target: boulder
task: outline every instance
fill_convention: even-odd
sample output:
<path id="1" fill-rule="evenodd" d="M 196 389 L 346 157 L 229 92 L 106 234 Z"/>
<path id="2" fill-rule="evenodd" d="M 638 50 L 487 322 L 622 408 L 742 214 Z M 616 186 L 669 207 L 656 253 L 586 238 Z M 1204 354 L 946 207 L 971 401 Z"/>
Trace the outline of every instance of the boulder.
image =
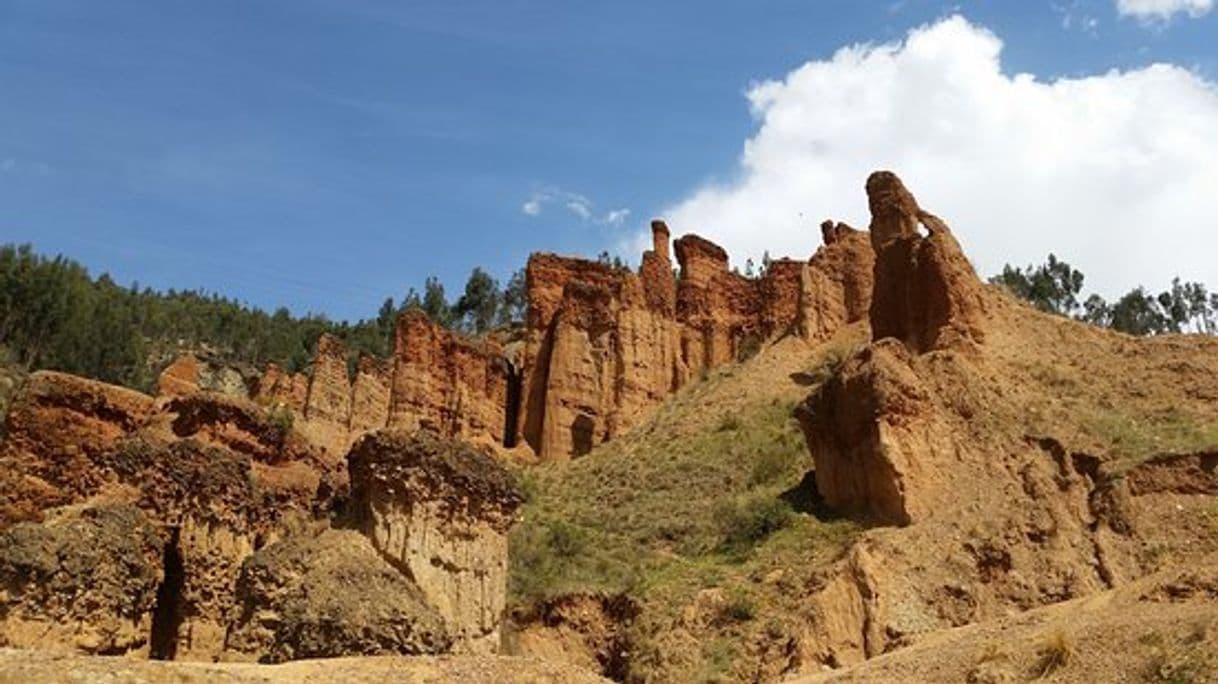
<path id="1" fill-rule="evenodd" d="M 421 431 L 384 430 L 368 433 L 357 442 L 348 456 L 352 512 L 376 549 L 411 578 L 443 620 L 457 650 L 486 653 L 497 651 L 506 593 L 507 563 L 507 532 L 523 499 L 511 475 L 493 459 L 464 444 Z"/>
<path id="2" fill-rule="evenodd" d="M 327 530 L 318 535 L 296 534 L 259 550 L 243 562 L 236 588 L 237 614 L 227 634 L 226 650 L 267 664 L 299 659 L 396 654 L 414 655 L 445 653 L 452 644 L 440 615 L 428 604 L 420 589 L 380 555 L 365 536 L 350 530 Z"/>
<path id="3" fill-rule="evenodd" d="M 20 523 L 0 532 L 0 645 L 25 648 L 61 647 L 99 655 L 146 654 L 153 627 L 153 616 L 161 574 L 162 543 L 156 528 L 138 508 L 130 505 L 101 505 L 62 509 L 51 513 L 43 523 Z"/>

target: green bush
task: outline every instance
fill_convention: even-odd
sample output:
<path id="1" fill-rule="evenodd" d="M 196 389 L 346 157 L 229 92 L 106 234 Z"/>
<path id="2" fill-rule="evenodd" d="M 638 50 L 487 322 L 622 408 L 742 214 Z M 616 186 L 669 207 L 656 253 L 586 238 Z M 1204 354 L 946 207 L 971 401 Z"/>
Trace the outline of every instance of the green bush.
<path id="1" fill-rule="evenodd" d="M 294 415 L 291 409 L 282 403 L 276 405 L 269 409 L 267 419 L 270 425 L 279 433 L 280 439 L 283 439 L 291 430 L 294 424 Z"/>
<path id="2" fill-rule="evenodd" d="M 724 504 L 716 512 L 716 518 L 721 529 L 724 547 L 740 549 L 751 547 L 776 532 L 790 525 L 794 517 L 794 511 L 787 502 L 770 496 L 753 495 Z"/>
<path id="3" fill-rule="evenodd" d="M 735 591 L 730 594 L 720 610 L 721 619 L 732 622 L 746 622 L 752 620 L 756 614 L 756 604 L 752 597 L 741 591 Z"/>
<path id="4" fill-rule="evenodd" d="M 562 559 L 572 559 L 583 553 L 587 546 L 588 536 L 586 532 L 578 527 L 562 521 L 554 521 L 548 525 L 545 540 L 546 545 L 553 555 Z"/>

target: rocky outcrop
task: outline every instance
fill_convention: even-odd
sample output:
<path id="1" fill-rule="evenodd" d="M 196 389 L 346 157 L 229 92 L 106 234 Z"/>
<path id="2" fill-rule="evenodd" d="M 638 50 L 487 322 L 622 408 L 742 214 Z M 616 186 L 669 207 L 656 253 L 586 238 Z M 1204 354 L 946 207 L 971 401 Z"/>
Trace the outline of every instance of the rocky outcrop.
<path id="1" fill-rule="evenodd" d="M 377 550 L 416 584 L 427 601 L 439 613 L 458 651 L 486 653 L 496 651 L 506 594 L 507 562 L 507 533 L 522 499 L 511 476 L 495 460 L 461 443 L 445 440 L 425 432 L 389 430 L 368 433 L 357 442 L 349 455 L 352 510 Z"/>
<path id="2" fill-rule="evenodd" d="M 156 400 L 144 395 L 60 374 L 35 374 L 10 418 L 1 472 L 23 474 L 36 486 L 8 489 L 0 546 L 0 636 L 9 644 L 64 647 L 98 653 L 138 653 L 156 658 L 190 660 L 242 657 L 274 662 L 291 658 L 383 653 L 495 652 L 506 592 L 507 530 L 522 499 L 498 462 L 469 446 L 425 433 L 372 431 L 350 455 L 350 472 L 356 476 L 347 497 L 346 470 L 336 472 L 319 444 L 293 426 L 293 414 L 281 404 L 267 409 L 251 401 L 202 390 Z M 372 406 L 388 372 L 381 364 L 365 362 L 350 397 L 362 384 Z M 354 531 L 322 531 L 340 511 L 354 512 L 366 526 L 367 538 Z M 314 377 L 311 405 L 324 395 L 324 371 Z M 68 519 L 48 507 L 66 504 L 85 507 Z M 313 415 L 338 425 L 338 411 Z M 334 361 L 342 351 L 329 342 Z M 19 523 L 48 516 L 45 523 Z"/>
<path id="3" fill-rule="evenodd" d="M 347 350 L 344 342 L 329 334 L 323 334 L 318 340 L 312 365 L 304 411 L 304 420 L 300 427 L 335 463 L 341 458 L 349 445 L 349 424 L 351 412 L 352 390 L 347 367 Z"/>
<path id="4" fill-rule="evenodd" d="M 952 457 L 955 447 L 949 440 L 950 432 L 935 424 L 928 390 L 908 365 L 909 351 L 890 340 L 871 346 L 849 361 L 797 409 L 810 452 L 814 456 L 817 490 L 831 508 L 881 523 L 903 525 L 932 512 L 936 497 L 929 496 L 927 490 L 940 481 L 938 468 Z"/>
<path id="5" fill-rule="evenodd" d="M 953 437 L 953 426 L 943 423 L 935 398 L 936 387 L 920 378 L 914 355 L 982 341 L 985 304 L 982 286 L 947 227 L 939 219 L 918 207 L 916 200 L 895 175 L 882 170 L 869 176 L 866 187 L 872 214 L 870 241 L 875 253 L 874 288 L 869 311 L 874 343 L 850 359 L 797 410 L 816 468 L 817 489 L 831 507 L 883 523 L 903 525 L 927 517 L 951 495 L 952 482 L 961 470 L 953 464 L 960 447 Z M 844 250 L 858 249 L 861 236 L 843 224 L 822 224 L 826 245 L 818 254 L 823 273 L 844 270 L 830 267 Z M 839 278 L 844 293 L 847 279 L 860 283 L 858 276 Z M 972 372 L 962 361 L 955 366 L 958 373 Z M 852 297 L 844 299 L 857 307 L 861 302 Z"/>
<path id="6" fill-rule="evenodd" d="M 874 263 L 874 253 L 867 233 L 855 230 L 843 223 L 827 221 L 822 226 L 823 244 L 800 272 L 797 327 L 801 336 L 810 341 L 824 341 L 851 323 L 867 319 L 871 305 Z"/>
<path id="7" fill-rule="evenodd" d="M 171 397 L 180 396 L 203 390 L 239 397 L 245 397 L 249 394 L 248 368 L 245 372 L 220 361 L 210 354 L 199 355 L 188 352 L 176 357 L 159 375 L 157 386 L 157 396 Z"/>
<path id="8" fill-rule="evenodd" d="M 128 434 L 149 422 L 155 412 L 155 402 L 151 397 L 135 391 L 58 372 L 42 371 L 31 375 L 6 417 L 6 438 L 0 447 L 0 483 L 5 485 L 0 492 L 0 525 L 23 520 L 38 520 L 42 509 L 72 503 L 97 490 L 106 480 L 106 473 L 95 466 L 96 459 Z"/>
<path id="9" fill-rule="evenodd" d="M 392 384 L 387 427 L 411 430 L 426 429 L 448 437 L 457 437 L 493 448 L 504 443 L 508 382 L 507 362 L 501 348 L 491 340 L 469 340 L 432 322 L 421 310 L 414 309 L 401 314 L 397 323 Z"/>
<path id="10" fill-rule="evenodd" d="M 872 216 L 870 235 L 876 257 L 873 293 L 870 312 L 873 339 L 896 337 L 917 353 L 965 343 L 982 341 L 985 304 L 981 283 L 945 223 L 937 217 L 923 210 L 895 174 L 881 170 L 869 176 L 866 186 Z"/>
<path id="11" fill-rule="evenodd" d="M 239 611 L 226 639 L 226 650 L 244 657 L 271 664 L 305 658 L 398 654 L 412 655 L 448 652 L 451 642 L 439 613 L 427 603 L 419 589 L 380 555 L 365 536 L 351 530 L 327 530 L 318 535 L 297 534 L 272 544 L 253 554 L 243 563 L 236 589 Z"/>
<path id="12" fill-rule="evenodd" d="M 309 379 L 304 373 L 288 373 L 275 363 L 268 363 L 258 380 L 252 393 L 252 399 L 260 405 L 271 407 L 284 407 L 299 415 L 303 415 L 308 397 Z"/>
<path id="13" fill-rule="evenodd" d="M 674 242 L 681 275 L 674 280 L 669 255 L 669 230 L 661 220 L 652 223 L 653 248 L 644 253 L 638 274 L 599 263 L 544 254 L 531 256 L 526 273 L 529 299 L 528 338 L 523 374 L 525 384 L 519 434 L 543 461 L 576 457 L 638 424 L 649 411 L 685 384 L 714 367 L 746 358 L 775 337 L 795 332 L 810 340 L 825 339 L 845 325 L 864 318 L 869 300 L 873 257 L 864 237 L 844 227 L 826 238 L 826 244 L 808 263 L 784 258 L 771 262 L 760 278 L 747 278 L 730 270 L 725 250 L 697 235 L 687 235 Z"/>
<path id="14" fill-rule="evenodd" d="M 392 382 L 393 366 L 391 362 L 366 355 L 361 355 L 358 362 L 356 377 L 352 385 L 351 409 L 349 423 L 349 430 L 352 435 L 358 435 L 370 430 L 382 428 L 388 425 Z"/>
<path id="15" fill-rule="evenodd" d="M 157 530 L 138 508 L 126 504 L 60 510 L 42 523 L 20 523 L 0 532 L 0 644 L 12 647 L 37 648 L 59 643 L 89 654 L 147 654 L 158 585 L 161 581 L 161 540 Z"/>

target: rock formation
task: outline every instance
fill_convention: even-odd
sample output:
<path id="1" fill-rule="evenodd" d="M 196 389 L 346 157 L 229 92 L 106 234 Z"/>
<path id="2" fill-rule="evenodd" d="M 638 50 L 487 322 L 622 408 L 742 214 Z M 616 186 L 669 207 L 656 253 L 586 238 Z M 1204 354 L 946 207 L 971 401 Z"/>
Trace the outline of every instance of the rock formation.
<path id="1" fill-rule="evenodd" d="M 425 432 L 389 430 L 368 433 L 357 442 L 349 456 L 352 511 L 377 550 L 410 577 L 425 599 L 437 611 L 459 651 L 493 654 L 498 649 L 500 623 L 506 599 L 507 563 L 507 533 L 522 498 L 509 474 L 493 459 L 461 443 L 444 440 Z"/>
<path id="2" fill-rule="evenodd" d="M 359 478 L 347 503 L 347 462 L 334 463 L 322 428 L 376 410 L 368 405 L 387 406 L 386 368 L 365 361 L 354 385 L 344 394 L 345 370 L 334 367 L 346 356 L 334 339 L 321 347 L 330 358 L 312 378 L 302 422 L 314 432 L 300 431 L 282 403 L 265 408 L 250 400 L 182 386 L 161 399 L 60 373 L 34 373 L 9 414 L 0 460 L 6 483 L 0 521 L 0 637 L 3 643 L 66 647 L 93 653 L 127 653 L 167 659 L 207 660 L 226 656 L 274 661 L 296 657 L 375 653 L 438 653 L 453 648 L 494 653 L 506 586 L 506 532 L 520 499 L 503 467 L 486 455 L 433 437 L 373 432 L 350 459 Z M 369 515 L 371 541 L 353 532 L 317 532 L 343 509 Z M 350 596 L 340 588 L 357 579 L 383 594 Z M 303 525 L 314 533 L 291 535 Z"/>
<path id="3" fill-rule="evenodd" d="M 1141 353 L 1132 353 L 1120 336 L 1036 312 L 1001 297 L 980 282 L 944 223 L 921 208 L 895 175 L 879 171 L 866 181 L 872 214 L 870 238 L 876 253 L 870 317 L 873 342 L 837 363 L 796 412 L 815 466 L 816 489 L 830 509 L 875 526 L 826 576 L 812 600 L 818 614 L 835 616 L 818 623 L 813 639 L 821 649 L 814 659 L 835 665 L 860 661 L 911 643 L 927 633 L 1108 590 L 1152 570 L 1142 554 L 1149 517 L 1218 488 L 1212 455 L 1170 454 L 1139 461 L 1093 451 L 1088 411 L 1114 412 L 1116 405 L 1137 406 L 1146 385 L 1158 387 L 1166 404 L 1202 406 L 1218 397 L 1197 391 L 1190 377 L 1166 381 L 1160 369 L 1176 348 L 1150 349 L 1157 341 L 1140 339 Z M 1045 426 L 1033 416 L 1066 395 L 1070 406 Z M 1193 535 L 1178 553 L 1204 553 Z M 1076 387 L 1068 374 L 1087 367 L 1087 378 Z M 1156 505 L 1160 486 L 1173 492 Z M 1140 378 L 1137 393 L 1128 389 L 1132 377 Z M 1193 363 L 1209 357 L 1194 348 Z M 837 226 L 826 225 L 826 235 L 839 233 Z M 1118 381 L 1106 376 L 1122 368 Z"/>
<path id="4" fill-rule="evenodd" d="M 822 224 L 823 245 L 800 272 L 797 324 L 801 337 L 811 341 L 825 340 L 849 324 L 868 318 L 872 295 L 874 255 L 867 233 L 855 230 L 843 223 L 827 221 Z"/>
<path id="5" fill-rule="evenodd" d="M 825 339 L 864 316 L 870 300 L 873 254 L 863 235 L 840 223 L 823 229 L 824 244 L 810 260 L 776 259 L 755 279 L 730 271 L 726 251 L 704 238 L 689 234 L 674 242 L 680 275 L 674 275 L 668 225 L 652 221 L 653 246 L 643 254 L 638 272 L 594 261 L 542 253 L 531 255 L 526 269 L 527 311 L 522 343 L 503 346 L 491 337 L 475 340 L 437 325 L 418 309 L 404 312 L 396 323 L 393 355 L 388 359 L 360 358 L 353 378 L 348 372 L 348 351 L 342 341 L 328 334 L 320 338 L 308 373 L 290 374 L 270 363 L 248 395 L 255 403 L 292 415 L 294 426 L 335 465 L 362 433 L 383 428 L 425 429 L 471 442 L 487 451 L 523 460 L 561 460 L 588 453 L 594 446 L 630 429 L 673 392 L 717 366 L 741 360 L 778 336 L 794 333 L 810 341 Z M 215 387 L 221 371 L 186 354 L 161 373 L 160 396 L 173 397 Z"/>
<path id="6" fill-rule="evenodd" d="M 826 243 L 808 263 L 785 259 L 774 260 L 760 278 L 747 278 L 729 270 L 727 253 L 719 246 L 696 235 L 686 235 L 674 243 L 681 274 L 674 280 L 669 253 L 669 230 L 662 221 L 653 222 L 653 248 L 644 254 L 638 274 L 604 264 L 546 254 L 532 255 L 527 268 L 529 305 L 528 336 L 523 372 L 525 387 L 519 430 L 523 439 L 543 461 L 579 456 L 637 424 L 647 412 L 689 381 L 718 366 L 745 358 L 774 337 L 794 332 L 810 340 L 825 339 L 844 326 L 864 317 L 870 298 L 872 253 L 861 234 L 844 227 L 826 238 Z"/>
<path id="7" fill-rule="evenodd" d="M 870 235 L 876 257 L 873 295 L 870 313 L 873 338 L 896 337 L 916 352 L 945 347 L 963 341 L 980 342 L 983 335 L 981 321 L 985 308 L 980 281 L 944 221 L 920 208 L 912 195 L 895 175 L 886 171 L 878 171 L 869 176 L 866 186 L 872 216 Z M 921 236 L 920 227 L 929 234 Z"/>
<path id="8" fill-rule="evenodd" d="M 502 351 L 493 341 L 466 339 L 435 324 L 420 310 L 405 311 L 399 318 L 396 331 L 393 375 L 387 426 L 393 428 L 415 429 L 424 428 L 449 437 L 458 437 L 490 447 L 503 444 L 508 388 L 507 363 Z"/>
<path id="9" fill-rule="evenodd" d="M 20 523 L 0 532 L 0 624 L 0 643 L 10 647 L 36 648 L 57 642 L 89 654 L 119 654 L 142 649 L 152 628 L 152 613 L 160 580 L 161 542 L 157 530 L 138 508 L 126 504 L 66 509 L 42 523 Z"/>
<path id="10" fill-rule="evenodd" d="M 198 355 L 194 353 L 188 352 L 174 359 L 159 375 L 157 385 L 157 396 L 179 396 L 203 390 L 241 397 L 248 396 L 248 384 L 247 373 L 221 362 L 211 354 Z"/>
<path id="11" fill-rule="evenodd" d="M 255 552 L 244 563 L 235 589 L 240 609 L 228 632 L 225 649 L 240 656 L 269 664 L 299 659 L 362 655 L 404 654 L 408 655 L 445 653 L 452 646 L 445 625 L 436 610 L 427 603 L 418 587 L 380 555 L 366 537 L 354 531 L 331 529 L 317 535 L 295 534 Z"/>

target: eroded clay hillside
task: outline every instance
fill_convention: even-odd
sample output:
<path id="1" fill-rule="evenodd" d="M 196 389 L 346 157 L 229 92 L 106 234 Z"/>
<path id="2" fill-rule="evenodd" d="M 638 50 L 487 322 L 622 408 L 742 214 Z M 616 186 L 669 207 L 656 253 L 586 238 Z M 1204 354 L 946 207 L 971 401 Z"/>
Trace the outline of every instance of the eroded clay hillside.
<path id="1" fill-rule="evenodd" d="M 1199 681 L 1218 676 L 1213 656 L 1218 606 L 1218 341 L 1201 335 L 1135 338 L 1040 313 L 979 280 L 946 223 L 923 209 L 895 175 L 879 171 L 866 181 L 872 217 L 868 232 L 826 221 L 818 250 L 807 260 L 777 260 L 757 279 L 734 274 L 721 247 L 691 234 L 672 242 L 662 221 L 638 271 L 542 253 L 527 264 L 528 318 L 523 330 L 468 340 L 412 312 L 399 319 L 391 358 L 362 357 L 352 373 L 339 340 L 323 336 L 309 374 L 288 374 L 273 366 L 246 376 L 201 357 L 183 356 L 162 372 L 156 397 L 49 371 L 23 378 L 6 418 L 0 467 L 0 646 L 126 658 L 49 661 L 17 649 L 0 654 L 0 678 L 124 672 L 138 682 L 167 677 L 372 677 L 393 661 L 348 659 L 276 666 L 127 666 L 136 659 L 281 662 L 315 658 L 455 654 L 455 660 L 410 660 L 418 675 L 482 680 L 771 681 L 802 677 L 852 677 L 864 681 L 1020 681 L 1034 678 Z"/>

